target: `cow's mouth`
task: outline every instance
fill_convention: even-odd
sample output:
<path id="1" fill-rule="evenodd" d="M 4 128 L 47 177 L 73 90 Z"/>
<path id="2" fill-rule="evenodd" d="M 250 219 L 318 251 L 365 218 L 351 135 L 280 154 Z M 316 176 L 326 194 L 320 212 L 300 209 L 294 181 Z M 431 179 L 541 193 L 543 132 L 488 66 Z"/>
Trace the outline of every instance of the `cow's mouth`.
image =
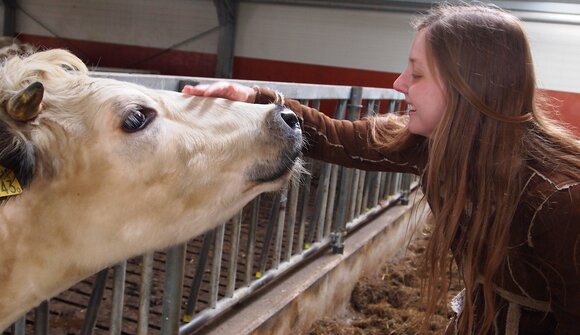
<path id="1" fill-rule="evenodd" d="M 272 167 L 260 166 L 256 166 L 257 170 L 254 170 L 256 174 L 253 179 L 255 182 L 262 183 L 272 182 L 286 177 L 290 175 L 294 170 L 295 166 L 296 166 L 300 151 L 295 151 L 281 159 L 280 162 Z"/>
<path id="2" fill-rule="evenodd" d="M 251 170 L 249 176 L 251 181 L 258 183 L 265 183 L 277 181 L 277 180 L 286 178 L 297 170 L 300 152 L 300 148 L 297 147 L 293 150 L 282 155 L 285 155 L 276 161 L 268 161 L 257 163 Z"/>

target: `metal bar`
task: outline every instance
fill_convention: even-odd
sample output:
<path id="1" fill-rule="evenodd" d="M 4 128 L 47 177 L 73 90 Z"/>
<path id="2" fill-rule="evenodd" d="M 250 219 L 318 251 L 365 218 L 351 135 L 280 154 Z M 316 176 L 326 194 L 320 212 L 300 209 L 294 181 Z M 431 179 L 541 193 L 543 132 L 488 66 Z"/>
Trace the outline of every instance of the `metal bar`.
<path id="1" fill-rule="evenodd" d="M 253 276 L 254 256 L 256 240 L 256 230 L 258 221 L 260 206 L 260 202 L 261 196 L 258 196 L 252 203 L 252 214 L 250 222 L 247 245 L 246 262 L 246 271 L 245 286 L 249 286 Z"/>
<path id="2" fill-rule="evenodd" d="M 300 211 L 299 227 L 298 238 L 297 244 L 301 250 L 308 249 L 310 246 L 310 242 L 305 242 L 306 223 L 308 212 L 308 205 L 310 196 L 310 192 L 312 180 L 312 175 L 308 174 L 304 177 L 303 190 L 300 205 L 301 210 Z M 312 165 L 312 160 L 305 160 L 305 165 Z"/>
<path id="3" fill-rule="evenodd" d="M 401 198 L 400 200 L 402 205 L 408 205 L 409 201 L 409 197 L 411 184 L 411 175 L 407 174 L 403 174 L 401 180 Z"/>
<path id="4" fill-rule="evenodd" d="M 342 254 L 344 248 L 345 228 L 347 221 L 347 205 L 350 201 L 351 195 L 349 191 L 351 188 L 353 177 L 353 169 L 341 167 L 341 172 L 340 188 L 338 196 L 337 213 L 335 217 L 335 224 L 332 230 L 332 249 L 334 253 Z"/>
<path id="5" fill-rule="evenodd" d="M 191 321 L 181 326 L 179 331 L 179 335 L 193 334 L 200 328 L 215 318 L 223 314 L 232 307 L 251 296 L 254 293 L 275 279 L 291 271 L 316 255 L 325 252 L 331 243 L 331 239 L 326 236 L 323 240 L 312 244 L 310 248 L 299 254 L 292 256 L 290 261 L 282 263 L 278 269 L 272 269 L 267 272 L 260 278 L 252 282 L 248 287 L 242 288 L 237 290 L 232 298 L 222 299 L 217 307 L 213 309 L 206 309 L 197 314 Z M 346 225 L 345 229 L 349 231 L 364 223 L 380 212 L 384 210 L 385 206 L 377 206 L 352 222 Z"/>
<path id="6" fill-rule="evenodd" d="M 354 216 L 353 218 L 361 215 L 364 209 L 362 207 L 365 195 L 365 188 L 366 182 L 365 184 L 366 176 L 366 171 L 362 171 L 358 170 L 358 183 L 356 187 L 357 193 L 356 197 L 356 201 L 354 211 Z"/>
<path id="7" fill-rule="evenodd" d="M 90 297 L 84 322 L 81 331 L 81 335 L 91 335 L 96 324 L 97 317 L 100 306 L 105 288 L 108 274 L 108 267 L 98 273 L 95 278 L 95 281 L 93 285 L 93 289 Z"/>
<path id="8" fill-rule="evenodd" d="M 149 252 L 142 256 L 141 274 L 141 278 L 139 292 L 139 306 L 137 331 L 137 335 L 148 335 L 149 319 L 149 312 L 151 297 L 151 291 L 153 268 L 153 252 Z"/>
<path id="9" fill-rule="evenodd" d="M 34 335 L 44 335 L 48 334 L 48 328 L 49 306 L 49 301 L 44 301 L 36 308 L 35 312 Z"/>
<path id="10" fill-rule="evenodd" d="M 284 230 L 284 226 L 286 214 L 287 201 L 287 197 L 288 193 L 286 189 L 285 191 L 280 191 L 280 201 L 277 219 L 276 235 L 275 239 L 274 248 L 274 255 L 272 264 L 272 268 L 276 269 L 280 265 L 282 250 L 282 246 Z"/>
<path id="11" fill-rule="evenodd" d="M 289 196 L 289 202 L 287 211 L 288 213 L 288 231 L 286 243 L 286 251 L 284 259 L 285 261 L 289 261 L 293 253 L 294 235 L 297 213 L 297 208 L 299 191 L 299 187 L 296 183 L 290 185 Z"/>
<path id="12" fill-rule="evenodd" d="M 19 319 L 12 325 L 12 335 L 25 335 L 26 317 L 23 317 Z"/>
<path id="13" fill-rule="evenodd" d="M 361 116 L 361 112 L 363 99 L 362 100 L 363 91 L 363 87 L 352 87 L 350 100 L 349 98 L 347 119 L 351 121 L 359 120 Z M 350 191 L 350 203 L 348 208 L 347 221 L 351 221 L 355 217 L 357 197 L 359 195 L 358 188 L 360 176 L 360 171 L 352 168 L 352 182 L 349 187 Z"/>
<path id="14" fill-rule="evenodd" d="M 314 204 L 311 211 L 312 213 L 309 226 L 308 225 L 307 239 L 307 243 L 312 243 L 314 240 L 319 241 L 322 237 L 322 233 L 321 229 L 322 221 L 324 218 L 326 206 L 325 195 L 327 192 L 328 184 L 324 182 L 324 172 L 326 169 L 326 162 L 320 168 L 320 175 L 318 180 L 318 184 L 316 190 Z M 316 232 L 316 239 L 314 236 Z"/>
<path id="15" fill-rule="evenodd" d="M 214 241 L 214 247 L 212 261 L 212 266 L 210 284 L 210 298 L 209 305 L 211 308 L 215 308 L 217 304 L 219 293 L 219 283 L 221 271 L 221 264 L 223 252 L 223 248 L 225 232 L 225 223 L 216 228 L 216 231 Z"/>
<path id="16" fill-rule="evenodd" d="M 385 174 L 384 172 L 373 172 L 373 176 L 375 180 L 371 185 L 372 185 L 371 194 L 369 197 L 369 202 L 367 206 L 367 207 L 371 208 L 379 203 L 379 199 L 381 194 L 381 186 L 383 183 L 383 181 Z"/>
<path id="17" fill-rule="evenodd" d="M 218 44 L 217 60 L 215 73 L 218 78 L 232 78 L 235 40 L 236 24 L 238 14 L 239 0 L 214 0 L 214 4 L 217 10 L 217 15 L 220 26 Z"/>
<path id="18" fill-rule="evenodd" d="M 371 208 L 377 203 L 373 201 L 374 191 L 377 187 L 377 176 L 378 172 L 364 172 L 364 190 L 362 196 L 360 200 L 360 206 L 357 213 L 361 214 L 364 213 L 367 209 Z M 365 108 L 365 117 L 372 117 L 377 115 L 381 104 L 380 100 L 373 99 L 369 99 Z"/>
<path id="19" fill-rule="evenodd" d="M 321 165 L 319 180 L 319 184 L 317 190 L 317 201 L 315 202 L 314 211 L 316 213 L 316 220 L 312 220 L 316 223 L 317 229 L 317 233 L 316 240 L 319 241 L 325 236 L 325 226 L 327 211 L 329 194 L 330 190 L 329 190 L 331 170 L 331 165 L 326 163 Z"/>
<path id="20" fill-rule="evenodd" d="M 210 249 L 212 244 L 214 240 L 215 229 L 205 233 L 203 240 L 202 245 L 198 259 L 196 270 L 193 279 L 191 289 L 186 306 L 183 317 L 183 322 L 189 322 L 193 317 L 196 307 L 203 277 L 207 263 Z"/>
<path id="21" fill-rule="evenodd" d="M 230 253 L 229 257 L 228 272 L 228 283 L 226 289 L 226 297 L 232 298 L 235 289 L 236 277 L 237 265 L 238 259 L 240 238 L 240 234 L 242 222 L 242 212 L 239 212 L 234 218 L 232 222 L 232 231 Z"/>
<path id="22" fill-rule="evenodd" d="M 16 33 L 16 14 L 18 5 L 17 0 L 3 0 L 4 8 L 4 17 L 3 36 L 15 37 Z"/>
<path id="23" fill-rule="evenodd" d="M 166 275 L 164 287 L 161 328 L 161 335 L 172 335 L 177 333 L 179 328 L 179 323 L 184 271 L 186 243 L 171 248 L 167 251 L 165 269 L 165 275 Z"/>
<path id="24" fill-rule="evenodd" d="M 325 251 L 330 242 L 328 238 L 322 241 L 315 243 L 307 250 L 299 254 L 293 256 L 290 261 L 282 263 L 278 269 L 272 269 L 265 273 L 258 279 L 254 280 L 249 286 L 237 290 L 232 298 L 226 298 L 219 301 L 216 308 L 206 309 L 197 314 L 191 321 L 181 326 L 179 330 L 179 335 L 191 334 L 211 320 L 221 315 L 230 308 L 251 295 L 275 279 L 295 268 L 318 253 Z"/>
<path id="25" fill-rule="evenodd" d="M 326 218 L 324 235 L 327 236 L 330 234 L 332 227 L 332 223 L 334 216 L 334 212 L 336 197 L 338 178 L 339 166 L 333 164 L 330 168 L 330 173 L 329 190 L 328 201 L 326 211 Z"/>
<path id="26" fill-rule="evenodd" d="M 327 219 L 329 223 L 332 219 L 332 214 L 334 210 L 334 201 L 336 189 L 336 183 L 332 182 L 334 180 L 331 175 L 331 182 L 328 186 L 329 188 L 328 201 L 325 206 L 327 207 L 326 212 L 324 215 Z M 340 100 L 336 106 L 336 110 L 333 116 L 337 119 L 344 119 L 346 116 L 346 112 L 348 101 L 346 100 Z M 318 225 L 318 216 L 315 216 L 311 221 L 309 226 L 307 235 L 306 239 L 306 243 L 311 243 L 314 239 L 314 234 L 316 226 L 321 227 L 322 225 Z M 320 205 L 315 205 L 313 211 L 317 214 L 318 207 L 324 205 L 320 204 Z M 319 195 L 318 190 L 321 190 L 320 186 L 325 186 L 319 182 L 319 185 L 317 191 L 317 198 Z M 333 164 L 333 169 L 337 169 L 341 167 L 334 165 Z M 319 233 L 317 237 L 318 239 L 323 235 Z M 320 199 L 317 199 L 316 204 L 318 204 Z"/>
<path id="27" fill-rule="evenodd" d="M 315 100 L 324 99 L 349 99 L 351 90 L 350 86 L 344 86 L 313 84 L 306 84 L 249 80 L 238 80 L 228 79 L 228 81 L 242 84 L 248 86 L 256 85 L 261 86 L 266 86 L 283 94 L 288 98 L 309 99 Z M 135 74 L 104 72 L 91 72 L 90 76 L 96 78 L 107 78 L 136 83 L 150 88 L 177 91 L 181 82 L 186 81 L 191 81 L 206 84 L 225 80 L 221 78 L 195 77 L 179 76 L 144 74 Z M 391 92 L 393 100 L 402 95 L 391 89 L 385 89 L 386 92 Z"/>
<path id="28" fill-rule="evenodd" d="M 258 264 L 258 270 L 255 274 L 256 278 L 260 278 L 264 274 L 265 270 L 268 254 L 273 237 L 274 231 L 275 226 L 278 221 L 279 210 L 281 198 L 281 193 L 276 193 L 273 201 L 268 222 L 267 225 L 267 229 Z"/>
<path id="29" fill-rule="evenodd" d="M 110 334 L 115 335 L 120 335 L 122 330 L 123 309 L 124 303 L 124 298 L 125 282 L 127 262 L 123 261 L 114 267 L 113 281 L 112 300 L 111 312 L 110 327 Z"/>
<path id="30" fill-rule="evenodd" d="M 356 214 L 356 207 L 358 199 L 359 193 L 358 189 L 360 177 L 360 170 L 354 169 L 352 171 L 352 184 L 350 185 L 351 193 L 348 213 L 347 220 L 347 222 L 352 220 L 355 218 Z"/>

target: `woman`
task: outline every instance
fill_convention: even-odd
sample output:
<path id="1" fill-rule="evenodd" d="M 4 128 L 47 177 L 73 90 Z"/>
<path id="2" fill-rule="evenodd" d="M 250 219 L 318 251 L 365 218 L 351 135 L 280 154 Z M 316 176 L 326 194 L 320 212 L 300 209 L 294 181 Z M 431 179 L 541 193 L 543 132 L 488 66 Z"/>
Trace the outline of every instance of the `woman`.
<path id="1" fill-rule="evenodd" d="M 370 170 L 411 172 L 422 176 L 422 188 L 432 211 L 434 223 L 426 260 L 428 317 L 446 297 L 451 263 L 457 263 L 465 289 L 451 304 L 456 314 L 447 330 L 448 334 L 575 334 L 580 317 L 580 141 L 570 132 L 548 119 L 536 91 L 534 71 L 528 41 L 519 21 L 513 16 L 495 7 L 442 5 L 418 20 L 407 67 L 394 84 L 394 88 L 405 94 L 409 109 L 409 117 L 378 117 L 351 122 L 333 120 L 316 111 L 265 88 L 251 88 L 227 83 L 185 88 L 184 93 L 209 96 L 220 96 L 249 102 L 285 104 L 300 116 L 308 144 L 303 151 L 307 156 L 347 166 Z"/>

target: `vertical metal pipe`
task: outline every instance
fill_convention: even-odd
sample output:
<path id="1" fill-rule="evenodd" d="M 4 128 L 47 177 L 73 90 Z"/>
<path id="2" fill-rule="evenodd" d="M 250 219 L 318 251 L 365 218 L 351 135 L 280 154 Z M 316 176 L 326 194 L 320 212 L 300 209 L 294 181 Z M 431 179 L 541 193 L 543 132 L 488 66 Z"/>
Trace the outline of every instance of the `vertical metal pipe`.
<path id="1" fill-rule="evenodd" d="M 380 197 L 382 199 L 389 199 L 391 192 L 393 178 L 395 173 L 393 172 L 385 172 L 384 178 L 383 178 L 381 186 Z"/>
<path id="2" fill-rule="evenodd" d="M 313 243 L 315 231 L 317 234 L 317 240 L 322 239 L 322 223 L 324 219 L 325 215 L 326 205 L 326 201 L 328 190 L 328 183 L 325 181 L 328 168 L 328 163 L 323 163 L 320 168 L 319 171 L 318 185 L 317 185 L 314 203 L 312 210 L 311 208 L 312 215 L 308 226 L 307 237 L 307 243 Z"/>
<path id="3" fill-rule="evenodd" d="M 354 213 L 354 217 L 360 216 L 363 212 L 364 209 L 362 208 L 363 202 L 365 198 L 365 188 L 366 182 L 365 184 L 367 173 L 366 175 L 366 171 L 360 171 L 359 169 L 358 173 L 359 172 L 358 184 L 356 188 L 357 189 L 357 193 Z"/>
<path id="4" fill-rule="evenodd" d="M 108 273 L 108 267 L 98 273 L 95 278 L 95 281 L 93 285 L 93 289 L 90 297 L 83 325 L 81 331 L 80 335 L 91 335 L 96 324 L 97 318 L 98 313 L 104 292 L 106 284 Z"/>
<path id="5" fill-rule="evenodd" d="M 330 185 L 331 165 L 327 163 L 322 165 L 320 170 L 319 183 L 317 190 L 317 200 L 313 210 L 316 214 L 316 220 L 312 220 L 316 223 L 317 229 L 317 233 L 316 240 L 319 241 L 323 239 L 324 235 L 326 218 L 327 214 L 328 200 L 330 191 L 329 189 Z"/>
<path id="6" fill-rule="evenodd" d="M 5 36 L 14 37 L 16 34 L 15 26 L 16 28 L 16 20 L 17 0 L 3 0 L 4 8 L 4 18 L 3 35 Z"/>
<path id="7" fill-rule="evenodd" d="M 290 184 L 289 198 L 289 202 L 287 211 L 288 213 L 288 232 L 286 242 L 286 251 L 284 259 L 285 261 L 289 261 L 293 253 L 294 235 L 295 226 L 297 214 L 297 206 L 298 202 L 299 188 L 298 184 Z"/>
<path id="8" fill-rule="evenodd" d="M 35 309 L 35 314 L 34 335 L 48 335 L 48 328 L 49 306 L 49 301 L 44 301 Z"/>
<path id="9" fill-rule="evenodd" d="M 268 222 L 267 227 L 265 238 L 258 263 L 258 270 L 256 273 L 256 277 L 259 278 L 262 276 L 265 271 L 266 265 L 267 260 L 274 233 L 274 229 L 278 221 L 280 204 L 281 200 L 281 193 L 276 193 L 273 201 Z"/>
<path id="10" fill-rule="evenodd" d="M 371 202 L 369 205 L 371 208 L 379 204 L 379 200 L 381 196 L 381 188 L 383 184 L 383 180 L 385 179 L 385 172 L 375 172 L 376 179 L 373 185 L 372 195 L 371 198 Z"/>
<path id="11" fill-rule="evenodd" d="M 331 232 L 333 219 L 335 218 L 335 213 L 334 208 L 335 208 L 337 188 L 338 180 L 339 166 L 335 165 L 331 165 L 329 186 L 329 190 L 328 201 L 326 211 L 326 218 L 324 236 L 328 236 Z"/>
<path id="12" fill-rule="evenodd" d="M 249 286 L 252 280 L 253 276 L 254 257 L 256 238 L 256 231 L 258 222 L 260 207 L 260 202 L 261 196 L 258 196 L 252 203 L 252 214 L 250 222 L 247 245 L 246 264 L 246 268 L 245 272 L 246 276 L 245 281 L 245 285 Z"/>
<path id="13" fill-rule="evenodd" d="M 220 26 L 220 30 L 218 44 L 218 51 L 216 67 L 216 77 L 221 78 L 232 78 L 234 52 L 236 28 L 237 17 L 238 15 L 239 0 L 214 0 L 214 5 L 216 6 L 218 19 Z"/>
<path id="14" fill-rule="evenodd" d="M 389 100 L 386 111 L 388 113 L 394 113 L 397 109 L 397 101 L 395 100 Z"/>
<path id="15" fill-rule="evenodd" d="M 408 205 L 409 201 L 409 197 L 411 181 L 411 175 L 407 174 L 403 174 L 401 180 L 401 190 L 402 194 L 400 200 L 402 205 Z"/>
<path id="16" fill-rule="evenodd" d="M 332 230 L 332 241 L 331 245 L 334 253 L 342 254 L 344 246 L 343 244 L 345 235 L 345 228 L 347 221 L 347 212 L 348 208 L 347 204 L 349 203 L 351 196 L 350 192 L 353 178 L 353 170 L 348 168 L 341 167 L 341 176 L 340 187 L 338 197 L 337 212 L 335 218 L 335 224 Z"/>
<path id="17" fill-rule="evenodd" d="M 363 189 L 361 197 L 359 201 L 357 213 L 362 214 L 369 208 L 375 207 L 373 203 L 371 206 L 373 194 L 374 189 L 378 187 L 376 184 L 377 178 L 376 179 L 377 172 L 363 172 Z M 365 109 L 365 117 L 371 117 L 377 115 L 380 108 L 380 100 L 368 100 Z"/>
<path id="18" fill-rule="evenodd" d="M 223 252 L 223 247 L 225 232 L 225 223 L 216 228 L 216 232 L 214 242 L 214 248 L 212 262 L 212 266 L 210 284 L 210 307 L 215 309 L 217 302 L 219 295 L 219 284 L 221 272 L 221 264 Z"/>
<path id="19" fill-rule="evenodd" d="M 120 335 L 122 330 L 123 309 L 124 305 L 124 294 L 125 286 L 126 268 L 127 264 L 125 260 L 114 267 L 113 281 L 112 302 L 111 310 L 110 329 L 110 334 L 115 335 Z"/>
<path id="20" fill-rule="evenodd" d="M 161 328 L 161 334 L 166 335 L 173 335 L 178 333 L 182 292 L 185 258 L 186 243 L 173 247 L 168 250 L 166 255 L 165 274 L 166 275 L 164 287 Z"/>
<path id="21" fill-rule="evenodd" d="M 215 229 L 205 233 L 203 240 L 202 245 L 198 259 L 197 265 L 186 307 L 184 312 L 183 319 L 184 322 L 190 322 L 195 312 L 196 307 L 203 277 L 209 256 L 209 252 L 212 244 L 214 241 Z"/>
<path id="22" fill-rule="evenodd" d="M 25 335 L 26 317 L 24 316 L 16 321 L 12 326 L 12 335 Z"/>
<path id="23" fill-rule="evenodd" d="M 278 211 L 277 221 L 276 234 L 274 248 L 274 255 L 273 259 L 272 268 L 277 269 L 280 263 L 282 251 L 282 246 L 284 230 L 284 226 L 286 214 L 287 200 L 288 190 L 284 190 L 279 192 L 281 194 L 280 198 L 279 213 Z"/>
<path id="24" fill-rule="evenodd" d="M 358 199 L 359 192 L 358 190 L 360 175 L 360 170 L 354 169 L 352 171 L 352 183 L 350 186 L 350 191 L 351 193 L 349 206 L 348 211 L 347 222 L 352 221 L 354 218 L 356 214 L 356 206 Z"/>
<path id="25" fill-rule="evenodd" d="M 148 335 L 149 317 L 149 312 L 151 297 L 151 291 L 153 267 L 153 262 L 154 252 L 149 252 L 142 256 L 141 277 L 139 295 L 139 309 L 137 331 L 137 335 Z"/>
<path id="26" fill-rule="evenodd" d="M 226 289 L 226 297 L 233 297 L 234 292 L 235 288 L 237 267 L 239 250 L 240 234 L 242 222 L 242 212 L 239 212 L 234 218 L 232 222 L 232 231 L 230 252 L 229 256 L 228 273 L 228 283 Z"/>
<path id="27" fill-rule="evenodd" d="M 359 195 L 358 188 L 360 176 L 360 171 L 353 168 L 351 172 L 352 176 L 352 180 L 350 185 L 348 185 L 348 190 L 344 189 L 345 191 L 350 192 L 350 199 L 345 223 L 353 220 L 355 216 L 355 211 L 356 207 L 357 197 Z M 361 115 L 362 106 L 363 98 L 362 100 L 363 88 L 361 87 L 352 87 L 349 102 L 347 119 L 351 121 L 359 120 Z"/>
<path id="28" fill-rule="evenodd" d="M 310 241 L 305 237 L 306 231 L 306 223 L 309 211 L 310 192 L 312 183 L 312 175 L 307 173 L 304 179 L 302 196 L 300 202 L 300 209 L 298 234 L 297 243 L 299 250 L 310 249 Z M 304 159 L 304 167 L 311 167 L 318 163 L 310 159 Z M 318 110 L 320 109 L 320 101 L 321 100 L 317 99 L 312 101 L 311 107 Z M 308 169 L 312 172 L 312 168 Z"/>
<path id="29" fill-rule="evenodd" d="M 305 242 L 306 221 L 307 219 L 309 202 L 312 179 L 312 177 L 309 173 L 304 179 L 302 197 L 301 196 L 300 206 L 299 227 L 297 244 L 301 250 L 304 249 L 308 249 L 310 246 L 309 242 Z M 312 166 L 312 160 L 305 160 L 305 162 L 311 162 L 308 165 Z"/>

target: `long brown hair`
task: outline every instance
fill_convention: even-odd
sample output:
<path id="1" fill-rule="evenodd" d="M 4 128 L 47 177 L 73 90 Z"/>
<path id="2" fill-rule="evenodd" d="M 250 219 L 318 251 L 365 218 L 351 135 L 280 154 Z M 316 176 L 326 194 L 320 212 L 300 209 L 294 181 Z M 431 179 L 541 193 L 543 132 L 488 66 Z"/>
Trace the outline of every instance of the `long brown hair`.
<path id="1" fill-rule="evenodd" d="M 492 281 L 505 260 L 510 226 L 520 199 L 526 171 L 528 165 L 549 163 L 558 166 L 559 173 L 579 179 L 580 161 L 580 141 L 569 131 L 546 116 L 537 88 L 529 44 L 520 22 L 516 17 L 495 7 L 484 5 L 443 5 L 435 8 L 415 22 L 416 31 L 425 30 L 428 59 L 432 62 L 431 67 L 438 74 L 445 89 L 447 106 L 443 118 L 428 140 L 429 156 L 424 178 L 423 190 L 431 208 L 434 222 L 431 239 L 426 251 L 426 274 L 427 316 L 431 317 L 439 304 L 446 301 L 449 282 L 449 270 L 454 259 L 458 264 L 466 290 L 465 303 L 457 328 L 460 334 L 485 334 L 492 328 L 496 312 Z M 380 128 L 383 122 L 375 122 L 376 140 L 390 147 L 388 131 Z M 476 299 L 483 299 L 484 310 L 475 317 L 473 304 Z M 482 281 L 484 289 L 476 297 L 475 290 Z M 399 128 L 397 139 L 406 139 Z M 448 251 L 453 249 L 453 259 Z"/>

